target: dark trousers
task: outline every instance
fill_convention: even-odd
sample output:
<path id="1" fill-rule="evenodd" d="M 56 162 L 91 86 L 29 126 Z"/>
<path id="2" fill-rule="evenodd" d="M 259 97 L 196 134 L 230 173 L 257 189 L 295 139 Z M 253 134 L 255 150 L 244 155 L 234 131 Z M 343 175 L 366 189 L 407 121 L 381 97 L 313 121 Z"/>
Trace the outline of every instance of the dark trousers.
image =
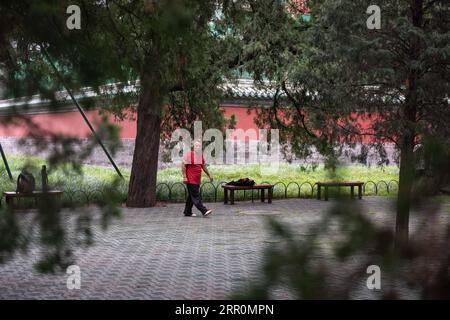
<path id="1" fill-rule="evenodd" d="M 192 215 L 192 208 L 195 204 L 195 206 L 203 215 L 207 210 L 207 208 L 203 205 L 200 193 L 200 185 L 194 184 L 186 184 L 188 192 L 184 213 L 186 215 Z"/>

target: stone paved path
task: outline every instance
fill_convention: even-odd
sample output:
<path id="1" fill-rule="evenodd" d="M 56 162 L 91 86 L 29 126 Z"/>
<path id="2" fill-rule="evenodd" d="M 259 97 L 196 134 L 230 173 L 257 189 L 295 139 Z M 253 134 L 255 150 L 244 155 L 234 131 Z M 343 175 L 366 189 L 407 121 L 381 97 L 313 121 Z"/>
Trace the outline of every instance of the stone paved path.
<path id="1" fill-rule="evenodd" d="M 0 299 L 225 299 L 236 290 L 245 287 L 250 279 L 255 279 L 261 260 L 262 249 L 271 241 L 265 223 L 265 215 L 274 215 L 296 228 L 301 236 L 311 224 L 318 221 L 332 201 L 327 202 L 310 199 L 291 199 L 287 200 L 275 200 L 272 205 L 255 202 L 238 202 L 233 206 L 225 206 L 221 203 L 209 204 L 216 212 L 209 218 L 187 218 L 181 215 L 183 204 L 170 204 L 165 207 L 146 209 L 123 209 L 122 220 L 115 220 L 105 233 L 99 227 L 94 228 L 95 244 L 88 248 L 77 251 L 77 263 L 81 269 L 81 290 L 68 290 L 66 286 L 67 274 L 49 275 L 36 274 L 32 266 L 38 259 L 37 249 L 31 249 L 27 255 L 16 256 L 13 260 L 0 266 Z M 365 197 L 361 202 L 369 211 L 377 222 L 385 224 L 394 222 L 394 216 L 391 205 L 392 199 L 385 197 Z M 287 298 L 290 296 L 281 294 L 279 298 Z"/>

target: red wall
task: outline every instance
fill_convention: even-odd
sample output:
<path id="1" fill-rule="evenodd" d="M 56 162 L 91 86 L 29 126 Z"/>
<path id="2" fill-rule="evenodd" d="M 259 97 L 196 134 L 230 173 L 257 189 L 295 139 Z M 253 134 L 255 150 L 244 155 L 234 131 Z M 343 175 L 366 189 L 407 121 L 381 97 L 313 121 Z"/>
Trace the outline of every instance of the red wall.
<path id="1" fill-rule="evenodd" d="M 254 109 L 250 109 L 243 107 L 231 106 L 225 105 L 227 106 L 223 106 L 225 117 L 230 118 L 234 113 L 236 117 L 236 128 L 240 128 L 245 130 L 249 129 L 253 129 L 257 130 L 258 128 L 256 124 L 254 122 L 254 118 L 256 115 L 256 113 Z"/>
<path id="2" fill-rule="evenodd" d="M 24 118 L 31 121 L 40 128 L 49 132 L 64 135 L 81 137 L 85 137 L 89 135 L 89 130 L 82 117 L 78 112 L 64 112 L 60 113 L 47 113 L 43 114 L 27 115 L 22 118 Z M 0 132 L 0 136 L 8 136 L 23 137 L 30 134 L 30 129 L 26 122 L 16 118 L 13 123 L 6 123 L 5 121 L 1 121 Z M 98 123 L 100 117 L 96 111 L 86 112 L 89 119 L 93 124 Z"/>
<path id="3" fill-rule="evenodd" d="M 82 117 L 78 111 L 69 111 L 71 112 L 51 113 L 44 113 L 24 116 L 31 120 L 42 129 L 50 132 L 56 134 L 79 137 L 85 137 L 89 136 L 90 132 Z M 254 122 L 254 118 L 256 114 L 256 110 L 233 105 L 224 105 L 222 107 L 227 118 L 231 117 L 232 113 L 236 115 L 236 127 L 244 130 L 251 129 L 259 129 Z M 24 122 L 18 123 L 7 123 L 0 119 L 0 136 L 24 137 L 30 135 L 29 127 Z M 130 116 L 131 119 L 120 121 L 115 120 L 113 116 L 109 116 L 110 121 L 121 126 L 121 138 L 126 139 L 134 139 L 136 135 L 136 122 Z M 360 127 L 364 128 L 369 128 L 373 120 L 366 116 L 359 116 L 355 119 Z M 90 111 L 86 113 L 94 127 L 101 121 L 101 115 L 96 111 Z M 373 139 L 370 137 L 366 137 L 362 140 L 367 143 Z"/>
<path id="4" fill-rule="evenodd" d="M 30 120 L 41 128 L 52 133 L 69 136 L 82 137 L 88 137 L 90 132 L 82 117 L 78 111 L 69 111 L 71 112 L 52 113 L 48 113 L 29 115 L 23 117 Z M 258 129 L 253 120 L 255 115 L 255 111 L 251 109 L 250 114 L 247 113 L 248 109 L 244 107 L 232 106 L 223 106 L 225 116 L 229 118 L 232 114 L 236 114 L 236 128 L 240 128 L 246 130 L 251 128 Z M 30 135 L 30 130 L 26 122 L 16 119 L 14 123 L 8 123 L 0 120 L 0 136 L 5 136 L 24 137 Z M 125 138 L 134 139 L 136 135 L 136 124 L 135 120 L 131 119 L 120 121 L 115 120 L 113 116 L 109 116 L 110 121 L 121 126 L 121 138 Z M 95 127 L 100 122 L 101 117 L 97 111 L 86 112 L 88 118 Z"/>

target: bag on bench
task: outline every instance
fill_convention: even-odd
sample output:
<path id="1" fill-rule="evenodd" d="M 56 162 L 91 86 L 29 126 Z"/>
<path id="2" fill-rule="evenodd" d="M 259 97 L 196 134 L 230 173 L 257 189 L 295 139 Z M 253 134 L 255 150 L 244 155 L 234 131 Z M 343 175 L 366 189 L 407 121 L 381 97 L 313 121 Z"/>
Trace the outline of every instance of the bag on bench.
<path id="1" fill-rule="evenodd" d="M 22 170 L 22 171 L 19 175 L 17 181 L 17 187 L 16 192 L 19 193 L 32 193 L 35 189 L 35 179 L 33 175 L 27 171 L 26 170 Z"/>
<path id="2" fill-rule="evenodd" d="M 228 183 L 227 184 L 227 185 L 238 186 L 244 186 L 253 187 L 255 185 L 255 181 L 248 178 L 243 178 L 236 181 L 232 181 Z"/>

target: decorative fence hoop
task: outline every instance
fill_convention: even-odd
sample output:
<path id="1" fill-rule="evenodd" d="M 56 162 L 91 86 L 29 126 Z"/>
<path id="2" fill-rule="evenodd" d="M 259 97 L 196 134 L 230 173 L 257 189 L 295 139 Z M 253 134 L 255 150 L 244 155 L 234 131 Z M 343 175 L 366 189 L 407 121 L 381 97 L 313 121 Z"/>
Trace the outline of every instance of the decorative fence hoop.
<path id="1" fill-rule="evenodd" d="M 286 187 L 286 199 L 287 197 L 287 192 L 289 188 L 290 185 L 295 184 L 297 186 L 298 194 L 299 199 L 301 195 L 301 188 L 298 183 L 294 181 L 295 182 L 289 182 Z"/>
<path id="2" fill-rule="evenodd" d="M 161 184 L 157 184 L 156 190 L 156 194 L 160 193 L 163 188 L 166 187 L 168 191 L 168 200 L 172 199 L 171 198 L 172 189 L 171 186 L 170 186 L 166 183 L 159 183 Z"/>
<path id="3" fill-rule="evenodd" d="M 377 190 L 380 190 L 380 185 L 383 184 L 385 185 L 385 188 L 388 194 L 389 194 L 389 188 L 390 190 L 388 183 L 385 182 L 387 181 L 382 180 L 378 182 L 377 185 Z M 378 192 L 377 193 L 378 195 Z"/>
<path id="4" fill-rule="evenodd" d="M 301 194 L 301 190 L 303 186 L 304 185 L 306 184 L 310 186 L 311 190 L 311 197 L 315 196 L 314 195 L 314 188 L 317 184 L 316 182 L 313 186 L 311 183 L 307 182 L 304 182 L 300 184 L 299 194 L 299 198 L 301 197 L 300 194 Z"/>
<path id="5" fill-rule="evenodd" d="M 187 198 L 187 189 L 185 184 L 180 182 L 174 182 L 170 187 L 170 193 L 171 199 L 170 197 L 169 201 L 173 201 L 172 197 L 173 195 L 173 190 L 175 186 L 180 185 L 183 187 L 184 192 L 184 196 L 183 200 L 184 202 Z M 180 199 L 176 199 L 174 200 L 178 200 Z"/>
<path id="6" fill-rule="evenodd" d="M 284 195 L 286 199 L 287 197 L 287 191 L 286 184 L 285 184 L 282 182 L 279 182 L 275 183 L 273 188 L 274 190 L 274 194 L 276 194 L 275 191 L 275 187 L 278 185 L 283 185 L 284 189 Z"/>
<path id="7" fill-rule="evenodd" d="M 201 183 L 200 190 L 200 194 L 202 197 L 203 198 L 202 192 L 204 187 L 209 184 L 213 186 L 214 194 L 214 202 L 217 202 L 217 187 L 219 187 L 215 185 L 211 182 L 207 182 L 202 184 Z"/>
<path id="8" fill-rule="evenodd" d="M 391 184 L 394 183 L 396 186 L 396 190 L 398 190 L 399 184 L 399 182 L 395 180 L 390 180 L 388 184 L 390 190 L 392 190 Z"/>
<path id="9" fill-rule="evenodd" d="M 366 186 L 370 184 L 374 184 L 373 185 L 375 189 L 375 193 L 377 196 L 378 192 L 378 189 L 377 184 L 373 181 L 368 181 L 364 183 L 363 188 L 363 193 L 366 194 Z"/>

